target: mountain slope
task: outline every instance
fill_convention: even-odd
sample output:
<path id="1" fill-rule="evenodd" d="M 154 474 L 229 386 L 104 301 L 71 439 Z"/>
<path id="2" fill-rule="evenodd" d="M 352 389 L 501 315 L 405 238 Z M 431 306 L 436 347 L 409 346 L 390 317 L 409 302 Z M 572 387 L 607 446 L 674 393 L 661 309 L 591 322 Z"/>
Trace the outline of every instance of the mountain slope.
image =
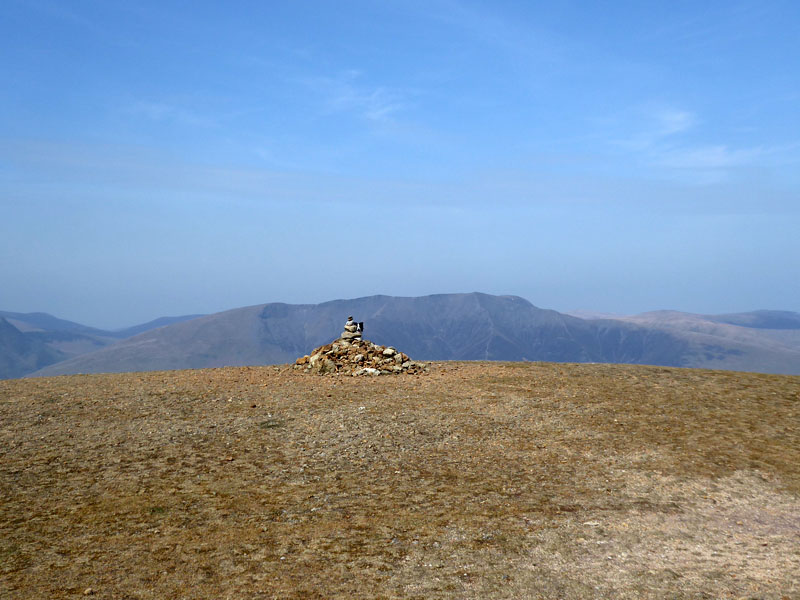
<path id="1" fill-rule="evenodd" d="M 786 311 L 758 311 L 725 315 L 703 315 L 666 310 L 612 318 L 612 322 L 637 324 L 650 330 L 661 331 L 682 338 L 687 344 L 684 360 L 687 366 L 791 374 L 800 374 L 800 314 Z"/>
<path id="2" fill-rule="evenodd" d="M 147 323 L 115 331 L 106 331 L 55 317 L 46 313 L 21 313 L 0 311 L 0 316 L 14 331 L 4 328 L 5 340 L 0 348 L 0 364 L 7 365 L 0 372 L 0 378 L 20 377 L 50 364 L 100 350 L 118 341 L 149 330 L 192 319 L 200 315 L 192 315 L 173 317 L 163 317 Z"/>
<path id="3" fill-rule="evenodd" d="M 715 322 L 759 329 L 782 330 L 800 330 L 800 314 L 788 311 L 760 310 L 752 312 L 720 315 L 711 315 L 706 318 Z"/>
<path id="4" fill-rule="evenodd" d="M 107 336 L 112 337 L 111 332 L 87 326 L 74 322 L 58 318 L 52 315 L 40 312 L 28 313 L 23 313 L 4 311 L 0 311 L 0 317 L 5 318 L 19 330 L 23 332 L 34 331 L 48 331 L 69 332 L 78 333 L 86 335 Z"/>
<path id="5" fill-rule="evenodd" d="M 734 325 L 694 320 L 678 325 L 679 319 L 663 315 L 637 318 L 587 320 L 536 307 L 523 298 L 472 293 L 408 297 L 373 296 L 349 300 L 337 300 L 315 305 L 266 304 L 231 310 L 152 330 L 97 351 L 41 369 L 36 376 L 76 373 L 140 371 L 286 363 L 337 337 L 348 314 L 366 323 L 365 337 L 379 344 L 395 346 L 418 360 L 484 360 L 628 363 L 717 368 L 800 374 L 800 352 L 788 345 Z"/>
<path id="6" fill-rule="evenodd" d="M 366 323 L 365 337 L 379 344 L 396 346 L 417 360 L 487 360 L 624 363 L 725 369 L 790 374 L 800 373 L 800 329 L 789 329 L 795 313 L 706 316 L 667 311 L 617 318 L 584 319 L 537 307 L 522 298 L 471 293 L 407 297 L 375 296 L 346 300 L 336 300 L 315 305 L 266 304 L 230 310 L 150 330 L 107 347 L 38 370 L 35 376 L 80 373 L 140 371 L 286 363 L 336 338 L 349 313 Z M 784 329 L 763 329 L 764 324 L 782 323 Z M 733 324 L 727 321 L 755 324 L 751 327 Z"/>
<path id="7" fill-rule="evenodd" d="M 0 379 L 19 377 L 47 365 L 60 361 L 65 358 L 65 354 L 49 347 L 44 343 L 32 336 L 20 331 L 4 318 L 0 317 Z"/>
<path id="8" fill-rule="evenodd" d="M 111 332 L 114 336 L 122 339 L 131 337 L 150 330 L 201 317 L 206 315 L 198 314 L 189 315 L 166 317 L 161 317 L 148 322 L 119 330 L 115 330 Z"/>

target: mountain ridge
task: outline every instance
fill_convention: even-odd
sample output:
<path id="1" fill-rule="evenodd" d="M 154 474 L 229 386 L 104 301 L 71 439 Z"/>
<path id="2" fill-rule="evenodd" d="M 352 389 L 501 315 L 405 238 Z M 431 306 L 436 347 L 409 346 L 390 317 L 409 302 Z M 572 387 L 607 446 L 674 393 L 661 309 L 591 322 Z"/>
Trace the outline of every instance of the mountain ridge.
<path id="1" fill-rule="evenodd" d="M 199 315 L 191 315 L 172 317 L 162 317 L 146 323 L 115 331 L 103 330 L 62 319 L 43 312 L 24 313 L 5 311 L 0 311 L 0 318 L 5 324 L 0 331 L 0 379 L 20 377 L 45 366 L 94 352 L 137 333 L 197 317 Z"/>
<path id="2" fill-rule="evenodd" d="M 27 335 L 17 328 L 4 317 L 0 316 L 0 379 L 12 378 L 22 374 L 31 372 L 49 364 L 63 360 L 67 355 L 49 347 L 44 343 L 33 336 Z"/>
<path id="3" fill-rule="evenodd" d="M 789 329 L 794 313 L 779 311 L 785 329 L 773 330 L 713 321 L 707 317 L 662 310 L 631 317 L 584 319 L 537 306 L 518 296 L 498 296 L 474 292 L 461 294 L 436 294 L 417 297 L 378 295 L 328 301 L 318 304 L 268 303 L 233 309 L 152 329 L 103 348 L 44 367 L 29 376 L 41 376 L 76 373 L 141 371 L 287 363 L 336 338 L 346 317 L 351 313 L 366 324 L 365 336 L 378 344 L 394 346 L 417 360 L 485 360 L 624 363 L 726 369 L 791 374 L 800 374 L 800 329 Z M 733 316 L 720 315 L 718 319 L 757 324 L 775 322 L 774 315 L 739 313 Z"/>

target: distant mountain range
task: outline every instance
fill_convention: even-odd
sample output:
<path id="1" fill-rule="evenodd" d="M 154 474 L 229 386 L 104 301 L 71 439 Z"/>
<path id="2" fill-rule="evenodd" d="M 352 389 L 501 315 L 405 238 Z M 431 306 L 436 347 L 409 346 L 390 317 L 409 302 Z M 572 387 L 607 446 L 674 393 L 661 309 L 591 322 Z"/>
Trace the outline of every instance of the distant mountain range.
<path id="1" fill-rule="evenodd" d="M 204 316 L 170 317 L 118 332 L 101 331 L 43 314 L 0 313 L 0 377 L 41 376 L 81 373 L 141 371 L 288 363 L 337 337 L 348 314 L 365 323 L 365 337 L 377 343 L 396 347 L 418 360 L 489 360 L 625 363 L 751 371 L 800 375 L 800 314 L 786 311 L 762 311 L 724 315 L 702 315 L 665 311 L 623 317 L 582 313 L 583 318 L 537 307 L 519 297 L 472 293 L 408 297 L 375 296 L 310 305 L 274 303 L 241 308 Z"/>
<path id="2" fill-rule="evenodd" d="M 20 313 L 0 311 L 0 379 L 24 376 L 42 367 L 96 351 L 119 341 L 149 330 L 197 317 L 203 315 L 192 315 L 176 317 L 164 317 L 147 323 L 124 329 L 111 331 L 101 330 L 58 318 L 45 313 Z"/>

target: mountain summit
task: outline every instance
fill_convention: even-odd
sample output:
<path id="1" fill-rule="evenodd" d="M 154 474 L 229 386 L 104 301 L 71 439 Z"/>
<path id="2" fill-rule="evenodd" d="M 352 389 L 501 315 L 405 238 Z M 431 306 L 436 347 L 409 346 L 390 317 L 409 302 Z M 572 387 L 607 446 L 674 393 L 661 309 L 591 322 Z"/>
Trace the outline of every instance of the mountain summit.
<path id="1" fill-rule="evenodd" d="M 484 360 L 623 363 L 758 371 L 800 375 L 800 326 L 796 329 L 759 329 L 689 315 L 686 319 L 645 317 L 584 319 L 537 307 L 521 297 L 468 293 L 411 297 L 373 296 L 314 304 L 273 303 L 230 310 L 151 330 L 99 350 L 37 370 L 36 376 L 81 373 L 140 371 L 290 363 L 337 338 L 342 320 L 352 313 L 364 321 L 374 344 L 399 348 L 419 360 Z M 754 326 L 776 323 L 787 328 L 794 321 L 783 313 L 780 319 L 752 318 Z M 734 315 L 726 320 L 747 323 L 746 315 Z"/>

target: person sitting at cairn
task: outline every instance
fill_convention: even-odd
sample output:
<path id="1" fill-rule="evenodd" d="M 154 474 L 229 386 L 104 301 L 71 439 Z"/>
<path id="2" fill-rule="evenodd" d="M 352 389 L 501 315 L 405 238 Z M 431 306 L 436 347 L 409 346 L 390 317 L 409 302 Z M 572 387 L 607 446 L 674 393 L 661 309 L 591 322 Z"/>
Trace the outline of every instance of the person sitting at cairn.
<path id="1" fill-rule="evenodd" d="M 358 323 L 354 321 L 352 316 L 349 316 L 347 321 L 344 327 L 344 332 L 341 334 L 340 339 L 345 340 L 350 340 L 361 339 L 363 327 L 363 323 Z"/>

